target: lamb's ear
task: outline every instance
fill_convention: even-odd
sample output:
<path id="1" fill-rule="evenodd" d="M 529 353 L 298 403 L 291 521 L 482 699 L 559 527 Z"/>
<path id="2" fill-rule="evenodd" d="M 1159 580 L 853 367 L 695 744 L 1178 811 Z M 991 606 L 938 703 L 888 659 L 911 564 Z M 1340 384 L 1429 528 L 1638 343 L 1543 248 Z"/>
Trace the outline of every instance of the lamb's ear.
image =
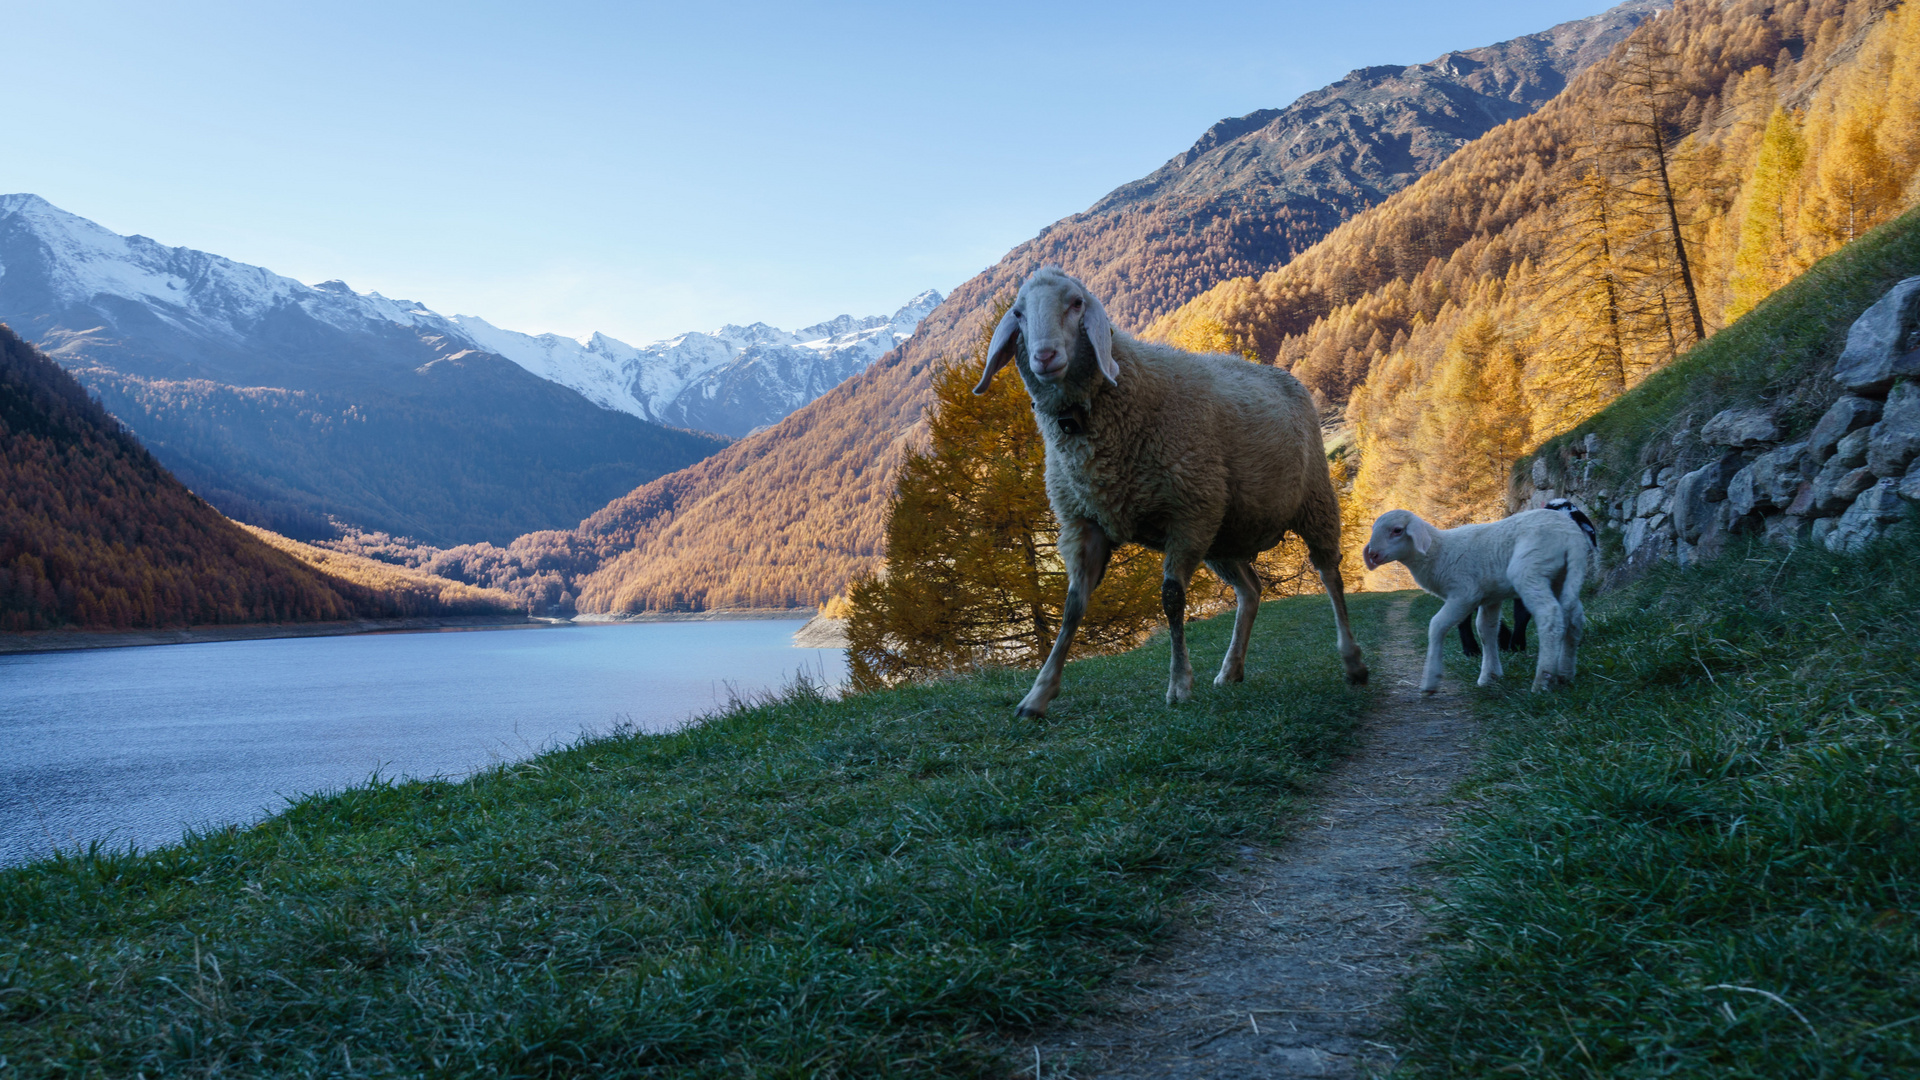
<path id="1" fill-rule="evenodd" d="M 1117 385 L 1118 365 L 1114 358 L 1112 348 L 1113 329 L 1110 319 L 1099 301 L 1088 292 L 1082 320 L 1082 325 L 1094 350 L 1100 371 L 1110 383 Z"/>
<path id="2" fill-rule="evenodd" d="M 1408 535 L 1414 545 L 1416 552 L 1422 555 L 1429 553 L 1434 542 L 1438 537 L 1434 527 L 1419 517 L 1410 517 L 1407 528 Z"/>
<path id="3" fill-rule="evenodd" d="M 991 381 L 995 375 L 1014 355 L 1014 338 L 1019 329 L 1014 306 L 1009 306 L 997 325 L 988 348 L 986 364 L 982 377 L 973 390 L 974 395 L 983 395 L 988 392 Z"/>

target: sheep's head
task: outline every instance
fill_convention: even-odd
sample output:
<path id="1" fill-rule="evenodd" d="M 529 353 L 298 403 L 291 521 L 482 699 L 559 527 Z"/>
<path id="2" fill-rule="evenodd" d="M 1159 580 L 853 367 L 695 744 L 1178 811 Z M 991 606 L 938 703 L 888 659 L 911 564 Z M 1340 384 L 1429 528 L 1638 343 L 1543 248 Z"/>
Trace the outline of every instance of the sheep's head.
<path id="1" fill-rule="evenodd" d="M 1388 562 L 1405 561 L 1408 555 L 1426 555 L 1439 535 L 1434 527 L 1409 511 L 1395 509 L 1380 515 L 1374 523 L 1371 538 L 1363 550 L 1363 560 L 1367 569 L 1371 571 Z"/>
<path id="2" fill-rule="evenodd" d="M 1060 385 L 1065 379 L 1083 333 L 1090 345 L 1101 375 L 1116 385 L 1119 369 L 1112 352 L 1113 327 L 1101 304 L 1082 283 L 1055 267 L 1042 267 L 1029 277 L 997 326 L 990 343 L 985 371 L 974 393 L 985 394 L 995 373 L 1017 354 L 1016 336 L 1025 344 L 1028 368 L 1034 378 L 1045 384 Z"/>

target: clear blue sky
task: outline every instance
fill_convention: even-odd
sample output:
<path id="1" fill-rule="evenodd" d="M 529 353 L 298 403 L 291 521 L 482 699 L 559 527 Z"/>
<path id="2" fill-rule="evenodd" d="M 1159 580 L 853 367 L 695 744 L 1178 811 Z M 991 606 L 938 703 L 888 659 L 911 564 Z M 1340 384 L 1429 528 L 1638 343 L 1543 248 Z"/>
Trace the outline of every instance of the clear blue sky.
<path id="1" fill-rule="evenodd" d="M 526 331 L 604 332 L 636 342 L 731 321 L 796 326 L 839 313 L 884 313 L 925 287 L 949 290 L 1034 233 L 1183 150 L 1214 120 L 1283 104 L 1364 64 L 1418 62 L 1599 12 L 1606 0 L 1301 2 L 1073 0 L 929 4 L 712 3 L 114 2 L 0 0 L 7 66 L 0 192 L 29 191 L 116 230 L 215 252 L 312 282 L 330 278 Z"/>

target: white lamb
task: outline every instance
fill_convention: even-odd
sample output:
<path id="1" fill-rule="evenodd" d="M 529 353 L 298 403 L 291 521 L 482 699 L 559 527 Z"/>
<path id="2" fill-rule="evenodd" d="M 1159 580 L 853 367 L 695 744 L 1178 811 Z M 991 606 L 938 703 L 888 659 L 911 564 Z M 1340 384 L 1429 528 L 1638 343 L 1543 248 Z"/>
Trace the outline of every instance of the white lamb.
<path id="1" fill-rule="evenodd" d="M 1495 522 L 1440 530 L 1407 510 L 1391 510 L 1377 518 L 1363 557 L 1368 570 L 1396 560 L 1406 565 L 1421 588 L 1446 602 L 1430 623 L 1428 652 L 1420 690 L 1431 694 L 1439 688 L 1443 636 L 1477 607 L 1481 640 L 1493 641 L 1504 600 L 1521 598 L 1539 625 L 1539 656 L 1532 688 L 1535 692 L 1572 681 L 1578 643 L 1585 627 L 1579 591 L 1594 567 L 1594 549 L 1584 532 L 1567 513 L 1537 508 Z M 1487 685 L 1503 674 L 1498 648 L 1485 648 L 1478 685 Z"/>

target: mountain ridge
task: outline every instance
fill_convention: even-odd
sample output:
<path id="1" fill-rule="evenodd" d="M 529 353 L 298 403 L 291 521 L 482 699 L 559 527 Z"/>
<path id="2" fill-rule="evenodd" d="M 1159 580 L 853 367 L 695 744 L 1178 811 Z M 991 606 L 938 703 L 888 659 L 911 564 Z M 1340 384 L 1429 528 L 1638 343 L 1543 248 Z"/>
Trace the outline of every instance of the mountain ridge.
<path id="1" fill-rule="evenodd" d="M 662 477 L 614 501 L 569 532 L 525 537 L 487 560 L 518 560 L 565 577 L 582 611 L 803 605 L 820 601 L 878 565 L 894 469 L 912 446 L 929 395 L 932 365 L 969 356 L 983 313 L 1037 266 L 1053 262 L 1087 281 L 1120 325 L 1137 327 L 1216 282 L 1280 265 L 1363 205 L 1361 185 L 1394 182 L 1392 173 L 1354 177 L 1321 167 L 1340 155 L 1359 158 L 1361 142 L 1332 146 L 1294 172 L 1286 172 L 1283 142 L 1256 140 L 1274 121 L 1254 113 L 1210 128 L 1189 150 L 1188 174 L 1246 181 L 1228 195 L 1146 194 L 1124 184 L 1089 210 L 1057 222 L 951 292 L 904 345 L 774 426 L 678 473 Z M 1476 76 L 1491 89 L 1549 85 L 1547 67 L 1562 84 L 1666 3 L 1636 2 L 1487 49 L 1532 78 L 1499 82 L 1499 65 L 1418 72 L 1400 117 L 1415 127 L 1449 93 L 1486 95 L 1466 84 Z M 1382 65 L 1374 82 L 1349 87 L 1343 102 L 1393 76 L 1407 82 L 1407 66 Z M 1352 130 L 1398 139 L 1411 133 L 1384 121 L 1377 118 Z M 1313 198 L 1297 197 L 1271 174 L 1312 187 Z M 1430 142 L 1438 155 L 1456 135 L 1435 126 Z M 1256 183 L 1266 183 L 1264 202 L 1248 202 Z M 1429 157 L 1412 158 L 1415 169 L 1430 168 Z"/>

